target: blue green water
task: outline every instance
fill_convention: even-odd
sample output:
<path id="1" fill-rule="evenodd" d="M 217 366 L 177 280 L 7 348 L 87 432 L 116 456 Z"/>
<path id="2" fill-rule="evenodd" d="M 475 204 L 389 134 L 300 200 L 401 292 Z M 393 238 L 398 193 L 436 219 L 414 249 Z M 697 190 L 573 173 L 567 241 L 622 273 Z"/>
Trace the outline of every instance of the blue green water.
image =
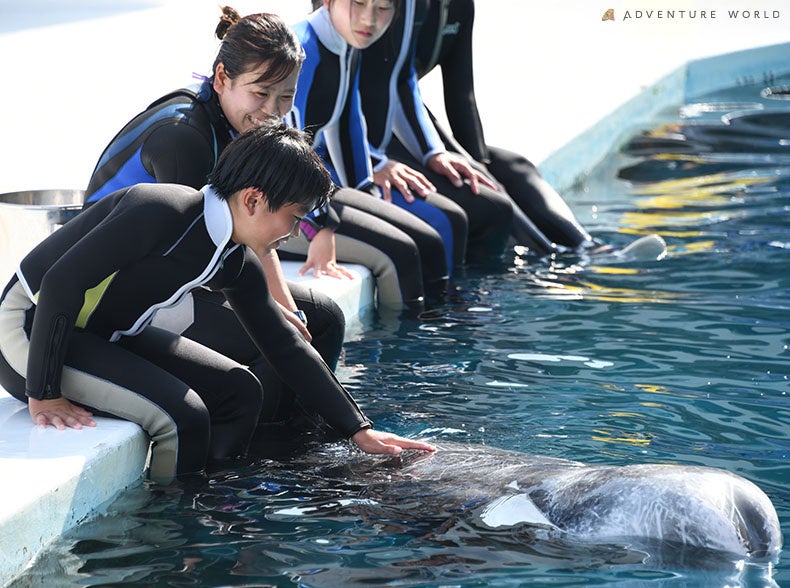
<path id="1" fill-rule="evenodd" d="M 462 441 L 599 464 L 668 463 L 715 466 L 735 472 L 760 485 L 777 507 L 786 544 L 790 541 L 790 227 L 790 123 L 790 101 L 762 98 L 759 86 L 746 86 L 708 97 L 658 117 L 651 137 L 640 134 L 648 128 L 623 129 L 622 144 L 635 137 L 627 151 L 616 151 L 567 197 L 582 221 L 599 239 L 623 246 L 639 234 L 660 233 L 668 243 L 668 257 L 656 262 L 570 256 L 542 259 L 516 251 L 501 262 L 468 268 L 459 279 L 459 293 L 422 322 L 374 319 L 359 340 L 348 343 L 340 376 L 379 428 L 441 441 Z M 471 533 L 440 542 L 424 531 L 395 520 L 372 524 L 330 504 L 353 496 L 360 488 L 316 480 L 311 472 L 260 459 L 212 474 L 209 482 L 132 489 L 104 516 L 61 538 L 18 583 L 66 586 L 538 586 L 542 585 L 709 586 L 790 586 L 790 560 L 784 552 L 776 566 L 708 561 L 674 567 L 642 564 L 611 546 L 577 548 L 549 543 L 524 545 Z M 723 137 L 721 116 L 744 110 L 777 115 L 768 126 L 729 126 Z M 309 516 L 284 520 L 277 512 L 321 506 Z M 672 123 L 700 127 L 692 130 L 663 126 Z"/>

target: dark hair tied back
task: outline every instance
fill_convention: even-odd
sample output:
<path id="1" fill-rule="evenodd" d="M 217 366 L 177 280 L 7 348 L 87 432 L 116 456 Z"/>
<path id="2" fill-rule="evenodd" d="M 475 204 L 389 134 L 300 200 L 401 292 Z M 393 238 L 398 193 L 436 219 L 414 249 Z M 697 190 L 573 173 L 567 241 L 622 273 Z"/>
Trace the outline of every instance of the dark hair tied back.
<path id="1" fill-rule="evenodd" d="M 221 41 L 212 70 L 215 74 L 217 67 L 222 62 L 226 74 L 232 78 L 256 69 L 266 63 L 266 67 L 257 81 L 269 83 L 276 83 L 286 78 L 300 67 L 304 59 L 304 51 L 296 34 L 276 14 L 260 13 L 248 15 L 242 18 L 235 9 L 225 6 L 216 29 L 216 35 Z"/>
<path id="2" fill-rule="evenodd" d="M 229 28 L 237 23 L 242 18 L 234 8 L 227 6 L 221 7 L 222 14 L 219 22 L 215 30 L 216 37 L 221 40 L 224 38 Z"/>

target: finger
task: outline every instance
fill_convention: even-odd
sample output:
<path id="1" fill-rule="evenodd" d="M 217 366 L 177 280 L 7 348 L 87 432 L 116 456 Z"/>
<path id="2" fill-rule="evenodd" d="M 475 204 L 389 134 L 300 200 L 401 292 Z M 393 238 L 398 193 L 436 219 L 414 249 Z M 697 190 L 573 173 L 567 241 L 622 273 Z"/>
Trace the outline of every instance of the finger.
<path id="1" fill-rule="evenodd" d="M 450 179 L 452 183 L 455 187 L 460 188 L 463 184 L 463 179 L 456 169 L 455 167 L 449 165 L 445 167 L 446 171 L 445 175 Z"/>
<path id="2" fill-rule="evenodd" d="M 477 175 L 473 175 L 469 178 L 470 186 L 471 190 L 474 195 L 479 195 L 479 183 Z"/>
<path id="3" fill-rule="evenodd" d="M 337 266 L 330 266 L 326 271 L 326 275 L 333 278 L 337 279 L 341 279 L 345 277 L 344 275 Z"/>
<path id="4" fill-rule="evenodd" d="M 484 174 L 477 174 L 479 181 L 484 185 L 492 190 L 499 191 L 500 187 L 493 181 Z"/>
<path id="5" fill-rule="evenodd" d="M 301 266 L 297 273 L 300 277 L 304 275 L 311 269 L 312 269 L 312 264 L 308 262 Z"/>
<path id="6" fill-rule="evenodd" d="M 405 177 L 400 176 L 396 178 L 392 185 L 404 198 L 409 203 L 414 201 L 414 197 L 409 183 Z"/>
<path id="7" fill-rule="evenodd" d="M 389 180 L 384 182 L 382 189 L 382 193 L 383 199 L 387 202 L 392 202 L 391 188 L 391 184 Z"/>
<path id="8" fill-rule="evenodd" d="M 46 417 L 50 424 L 54 426 L 59 430 L 65 430 L 66 426 L 62 418 L 58 415 L 51 415 L 53 416 Z"/>
<path id="9" fill-rule="evenodd" d="M 309 331 L 305 325 L 298 321 L 296 325 L 296 326 L 300 333 L 305 339 L 308 343 L 312 341 L 312 336 Z"/>
<path id="10" fill-rule="evenodd" d="M 64 422 L 67 427 L 78 430 L 83 428 L 81 421 L 77 417 L 70 415 L 64 416 Z"/>
<path id="11" fill-rule="evenodd" d="M 344 277 L 348 279 L 352 279 L 352 280 L 356 278 L 356 275 L 344 267 L 340 266 L 337 266 L 337 269 L 342 273 Z"/>
<path id="12" fill-rule="evenodd" d="M 430 444 L 416 440 L 399 437 L 397 441 L 398 446 L 404 449 L 416 449 L 430 451 L 435 451 L 436 447 Z"/>
<path id="13" fill-rule="evenodd" d="M 436 191 L 435 187 L 426 176 L 421 173 L 416 171 L 413 171 L 408 177 L 409 185 L 423 197 L 425 197 L 432 192 Z"/>

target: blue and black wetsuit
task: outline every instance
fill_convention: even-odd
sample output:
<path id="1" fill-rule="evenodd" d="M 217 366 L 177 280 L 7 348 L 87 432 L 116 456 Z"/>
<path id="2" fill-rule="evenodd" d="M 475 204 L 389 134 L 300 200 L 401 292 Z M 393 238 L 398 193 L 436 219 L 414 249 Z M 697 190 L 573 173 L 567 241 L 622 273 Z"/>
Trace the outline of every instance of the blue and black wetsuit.
<path id="1" fill-rule="evenodd" d="M 256 256 L 231 240 L 233 224 L 229 206 L 208 187 L 201 191 L 174 184 L 141 184 L 111 193 L 49 236 L 21 261 L 18 271 L 5 288 L 0 299 L 0 384 L 16 398 L 54 399 L 62 396 L 101 415 L 111 415 L 138 423 L 152 437 L 151 476 L 159 481 L 201 470 L 208 461 L 243 454 L 256 428 L 263 395 L 259 381 L 242 365 L 189 339 L 149 325 L 157 310 L 174 305 L 195 288 L 205 287 L 222 292 L 252 341 L 308 406 L 345 437 L 371 424 L 314 349 L 284 317 L 269 294 L 264 272 Z"/>
<path id="2" fill-rule="evenodd" d="M 299 79 L 292 117 L 293 124 L 314 134 L 314 148 L 324 159 L 338 185 L 378 195 L 378 189 L 373 183 L 373 171 L 364 118 L 361 111 L 358 87 L 358 62 L 364 58 L 360 52 L 348 46 L 332 25 L 326 8 L 320 8 L 304 21 L 293 26 L 305 50 L 306 56 Z M 413 232 L 409 225 L 420 226 L 420 218 L 440 235 L 443 244 L 442 259 L 436 260 L 438 248 L 434 245 L 428 250 L 418 241 L 423 270 L 428 270 L 431 282 L 436 280 L 437 261 L 442 262 L 441 276 L 447 276 L 455 265 L 464 262 L 467 228 L 467 219 L 462 209 L 445 197 L 435 193 L 408 205 L 400 193 L 393 191 L 393 204 L 410 212 L 404 219 L 414 218 L 413 223 L 395 225 L 411 236 Z M 368 203 L 365 208 L 369 212 L 390 222 L 392 204 L 377 200 L 375 204 Z M 332 200 L 355 207 L 360 199 L 348 203 L 345 199 L 348 192 L 341 192 Z"/>
<path id="3" fill-rule="evenodd" d="M 365 51 L 361 62 L 360 87 L 363 109 L 368 125 L 368 134 L 374 153 L 386 154 L 420 171 L 430 179 L 442 194 L 446 195 L 463 208 L 469 218 L 469 253 L 483 259 L 487 256 L 501 254 L 507 241 L 513 208 L 508 196 L 482 186 L 477 196 L 466 183 L 460 188 L 455 187 L 448 178 L 429 169 L 426 164 L 431 157 L 447 150 L 422 101 L 413 61 L 419 22 L 424 18 L 426 9 L 423 0 L 403 0 L 401 13 L 382 38 Z"/>
<path id="4" fill-rule="evenodd" d="M 143 182 L 180 184 L 198 188 L 203 186 L 219 155 L 236 134 L 224 116 L 210 79 L 191 87 L 183 88 L 162 97 L 129 122 L 106 147 L 90 179 L 86 194 L 86 208 L 91 206 L 113 191 Z M 202 289 L 196 291 L 192 298 L 194 308 L 184 324 L 177 327 L 170 323 L 160 323 L 245 365 L 249 365 L 262 382 L 266 391 L 264 407 L 261 413 L 261 422 L 284 420 L 291 412 L 294 394 L 277 375 L 246 334 L 221 294 Z M 288 287 L 298 307 L 305 312 L 313 344 L 330 367 L 334 370 L 342 352 L 346 321 L 341 309 L 329 296 L 297 283 L 289 282 Z M 321 220 L 326 224 L 331 224 L 331 220 Z"/>
<path id="5" fill-rule="evenodd" d="M 486 144 L 481 121 L 475 98 L 473 75 L 473 48 L 474 0 L 405 0 L 418 5 L 414 21 L 414 62 L 417 73 L 421 78 L 436 67 L 441 67 L 445 110 L 453 134 L 439 130 L 446 144 L 459 152 L 466 153 L 474 160 L 485 165 L 485 169 L 501 184 L 509 195 L 528 219 L 518 214 L 514 216 L 513 234 L 518 239 L 534 246 L 540 251 L 546 241 L 567 247 L 576 248 L 591 243 L 592 239 L 557 192 L 542 177 L 535 165 L 521 155 Z M 533 226 L 546 236 L 535 235 Z"/>

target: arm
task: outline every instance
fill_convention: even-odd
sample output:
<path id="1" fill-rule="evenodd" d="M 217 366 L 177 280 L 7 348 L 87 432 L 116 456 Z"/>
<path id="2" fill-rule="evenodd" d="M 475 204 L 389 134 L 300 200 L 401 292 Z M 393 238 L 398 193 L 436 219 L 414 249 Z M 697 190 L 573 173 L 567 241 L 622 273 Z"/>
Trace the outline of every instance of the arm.
<path id="1" fill-rule="evenodd" d="M 257 294 L 266 289 L 265 278 L 259 260 L 248 252 L 242 270 L 232 282 L 224 286 L 222 290 L 231 306 L 253 341 L 284 382 L 299 395 L 306 405 L 317 412 L 333 427 L 346 437 L 350 437 L 360 430 L 371 426 L 370 422 L 319 355 L 284 319 L 270 296 Z"/>
<path id="2" fill-rule="evenodd" d="M 346 437 L 351 439 L 363 450 L 370 453 L 397 454 L 407 448 L 433 450 L 432 445 L 411 440 L 386 432 L 373 430 L 371 422 L 362 412 L 354 400 L 313 348 L 308 345 L 289 328 L 269 297 L 263 297 L 253 294 L 264 287 L 265 278 L 257 260 L 249 255 L 242 271 L 232 284 L 223 289 L 228 300 L 253 340 L 275 369 L 280 377 L 295 390 L 309 407 L 317 412 L 333 427 Z"/>
<path id="3" fill-rule="evenodd" d="M 312 337 L 306 325 L 298 317 L 295 313 L 298 309 L 286 281 L 279 258 L 275 250 L 271 250 L 264 252 L 255 252 L 261 262 L 266 278 L 267 283 L 271 294 L 286 320 L 298 329 L 308 342 L 312 341 Z"/>
<path id="4" fill-rule="evenodd" d="M 449 41 L 452 45 L 444 52 L 440 63 L 442 75 L 445 110 L 454 136 L 462 146 L 477 161 L 488 162 L 488 155 L 481 121 L 475 98 L 473 68 L 473 38 L 474 4 L 470 0 L 461 8 L 462 14 L 458 15 L 461 25 L 456 36 Z"/>

